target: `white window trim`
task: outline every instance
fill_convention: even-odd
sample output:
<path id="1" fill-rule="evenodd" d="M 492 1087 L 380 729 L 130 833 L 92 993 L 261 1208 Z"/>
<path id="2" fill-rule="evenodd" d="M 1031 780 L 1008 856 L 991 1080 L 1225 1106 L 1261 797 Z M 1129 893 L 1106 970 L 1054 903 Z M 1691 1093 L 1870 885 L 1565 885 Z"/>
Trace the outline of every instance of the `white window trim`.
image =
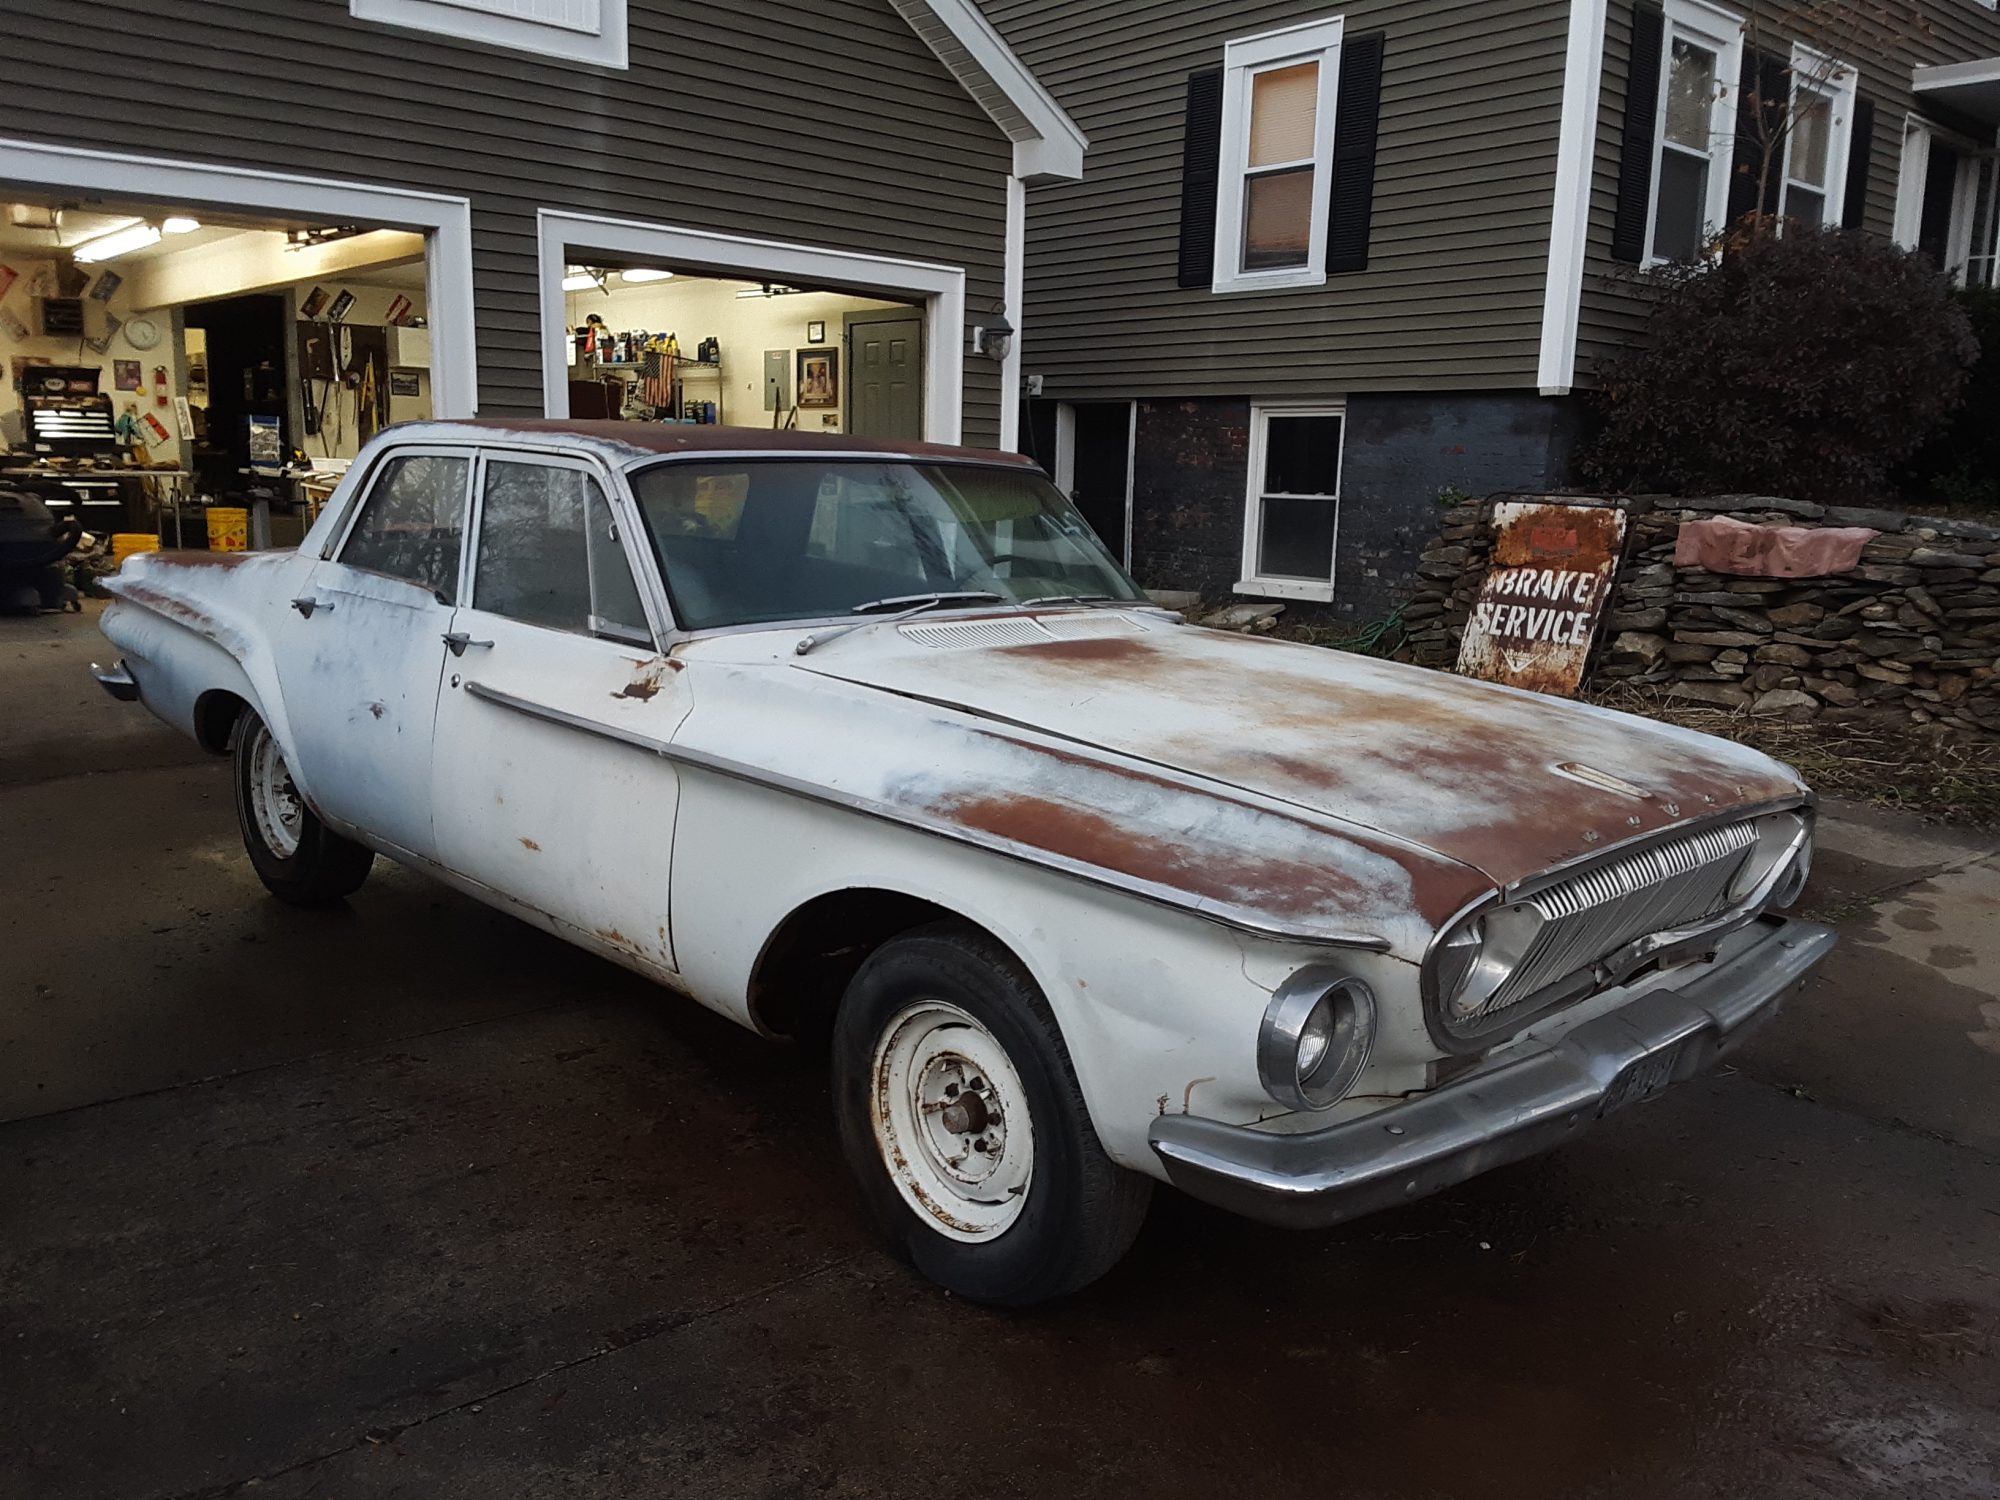
<path id="1" fill-rule="evenodd" d="M 84 195 L 221 210 L 329 223 L 363 223 L 424 233 L 427 305 L 431 336 L 430 374 L 434 415 L 439 419 L 474 417 L 478 410 L 470 199 L 371 184 L 0 138 L 0 183 L 52 190 L 67 196 Z"/>
<path id="2" fill-rule="evenodd" d="M 1826 94 L 1832 102 L 1822 225 L 1829 228 L 1839 228 L 1844 217 L 1846 182 L 1850 158 L 1853 121 L 1858 99 L 1858 68 L 1795 42 L 1791 56 L 1791 83 L 1787 130 L 1780 170 L 1779 214 L 1786 215 L 1794 178 L 1791 167 L 1796 134 L 1797 109 L 1802 83 L 1810 81 L 1812 91 Z"/>
<path id="3" fill-rule="evenodd" d="M 1218 293 L 1261 291 L 1321 285 L 1326 281 L 1325 261 L 1343 19 L 1335 16 L 1228 43 L 1225 52 L 1212 292 Z M 1258 271 L 1242 269 L 1243 214 L 1253 73 L 1309 61 L 1319 63 L 1315 120 L 1314 175 L 1306 265 Z"/>
<path id="4" fill-rule="evenodd" d="M 1334 597 L 1339 530 L 1340 492 L 1344 482 L 1345 450 L 1348 433 L 1345 402 L 1336 400 L 1304 405 L 1252 406 L 1251 414 L 1241 576 L 1233 592 L 1254 596 L 1330 603 Z M 1340 447 L 1337 459 L 1335 492 L 1330 502 L 1334 509 L 1334 545 L 1328 560 L 1328 581 L 1263 576 L 1257 571 L 1269 423 L 1272 418 L 1320 417 L 1333 415 L 1341 419 Z M 1308 499 L 1325 499 L 1320 496 L 1299 496 Z"/>
<path id="5" fill-rule="evenodd" d="M 629 67 L 627 28 L 627 0 L 600 0 L 599 26 L 593 31 L 555 23 L 503 15 L 447 0 L 350 0 L 350 16 L 359 20 L 454 37 L 461 40 L 530 52 L 541 56 L 621 70 Z"/>
<path id="6" fill-rule="evenodd" d="M 1981 162 L 1975 153 L 1983 148 L 1978 141 L 1911 113 L 1906 115 L 1892 239 L 1904 249 L 1916 249 L 1921 235 L 1923 201 L 1932 141 L 1941 139 L 1961 154 L 1953 191 L 1951 217 L 1947 232 L 1945 272 L 1955 284 L 1963 286 L 1972 252 L 1973 213 Z"/>
<path id="7" fill-rule="evenodd" d="M 1649 267 L 1670 263 L 1653 252 L 1667 123 L 1667 108 L 1674 42 L 1678 36 L 1715 53 L 1717 60 L 1717 87 L 1710 114 L 1708 197 L 1704 233 L 1718 231 L 1727 220 L 1729 189 L 1733 164 L 1745 23 L 1741 16 L 1699 0 L 1666 0 L 1652 160 L 1651 186 L 1646 223 L 1644 264 Z"/>
<path id="8" fill-rule="evenodd" d="M 961 441 L 965 350 L 966 271 L 959 267 L 724 234 L 676 226 L 632 221 L 543 208 L 537 214 L 545 411 L 549 417 L 568 417 L 569 350 L 567 298 L 561 286 L 567 265 L 597 253 L 625 255 L 743 279 L 838 286 L 862 294 L 911 301 L 925 314 L 924 438 L 928 441 L 953 445 Z"/>

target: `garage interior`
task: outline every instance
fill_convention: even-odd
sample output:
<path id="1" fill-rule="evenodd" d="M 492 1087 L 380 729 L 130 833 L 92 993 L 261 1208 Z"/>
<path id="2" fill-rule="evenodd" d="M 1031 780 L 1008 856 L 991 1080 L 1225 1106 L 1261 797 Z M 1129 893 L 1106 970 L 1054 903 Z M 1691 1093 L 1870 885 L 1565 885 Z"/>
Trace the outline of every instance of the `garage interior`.
<path id="1" fill-rule="evenodd" d="M 571 416 L 848 433 L 913 441 L 924 434 L 924 309 L 914 304 L 840 290 L 705 272 L 699 268 L 593 258 L 565 266 L 563 287 L 568 329 L 569 405 Z"/>
<path id="2" fill-rule="evenodd" d="M 294 544 L 361 445 L 383 426 L 431 414 L 431 352 L 427 321 L 425 236 L 374 225 L 249 216 L 167 203 L 68 200 L 16 198 L 0 210 L 0 353 L 7 369 L 0 407 L 0 547 L 18 543 L 44 522 L 82 532 L 115 557 L 157 546 L 237 548 Z"/>

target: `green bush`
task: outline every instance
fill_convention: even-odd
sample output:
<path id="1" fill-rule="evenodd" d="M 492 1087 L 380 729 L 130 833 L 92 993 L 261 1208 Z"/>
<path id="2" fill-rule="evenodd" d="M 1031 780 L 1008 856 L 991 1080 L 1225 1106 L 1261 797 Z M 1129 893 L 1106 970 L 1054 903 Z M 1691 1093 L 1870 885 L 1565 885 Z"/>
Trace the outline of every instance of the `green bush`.
<path id="1" fill-rule="evenodd" d="M 1955 293 L 1955 298 L 1967 314 L 1980 351 L 1952 416 L 1898 476 L 1903 498 L 1918 510 L 1941 503 L 1952 507 L 2000 513 L 2000 289 L 1982 288 Z"/>
<path id="2" fill-rule="evenodd" d="M 1910 456 L 1954 409 L 1977 350 L 1966 313 L 1926 257 L 1851 233 L 1792 224 L 1779 236 L 1737 237 L 1714 260 L 1667 267 L 1646 276 L 1655 296 L 1644 344 L 1622 351 L 1600 365 L 1599 427 L 1583 463 L 1592 480 L 1628 489 L 1686 493 L 1763 492 L 1821 500 L 1855 500 L 1882 496 L 1891 467 Z"/>

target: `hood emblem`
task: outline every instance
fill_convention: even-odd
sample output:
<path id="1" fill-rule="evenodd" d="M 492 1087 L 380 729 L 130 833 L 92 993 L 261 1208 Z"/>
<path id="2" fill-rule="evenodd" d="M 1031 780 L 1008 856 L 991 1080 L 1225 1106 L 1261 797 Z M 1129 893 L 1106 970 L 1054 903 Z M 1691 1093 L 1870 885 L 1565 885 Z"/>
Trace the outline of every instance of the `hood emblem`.
<path id="1" fill-rule="evenodd" d="M 1562 762 L 1551 767 L 1555 773 L 1577 782 L 1637 800 L 1649 800 L 1650 794 L 1642 788 L 1597 768 L 1579 762 Z"/>

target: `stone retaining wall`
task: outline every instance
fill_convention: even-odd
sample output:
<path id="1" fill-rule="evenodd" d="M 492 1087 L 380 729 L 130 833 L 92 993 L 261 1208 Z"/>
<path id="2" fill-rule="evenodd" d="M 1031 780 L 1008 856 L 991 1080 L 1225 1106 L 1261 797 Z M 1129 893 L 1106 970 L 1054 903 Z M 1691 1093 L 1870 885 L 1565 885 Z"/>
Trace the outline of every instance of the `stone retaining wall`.
<path id="1" fill-rule="evenodd" d="M 1799 719 L 1897 715 L 1910 722 L 1978 733 L 2000 732 L 2000 529 L 1973 523 L 1759 496 L 1635 497 L 1612 502 L 1629 512 L 1628 537 L 1611 608 L 1586 684 L 1648 683 L 1689 701 Z M 1679 524 L 1716 516 L 1794 526 L 1864 526 L 1878 531 L 1854 572 L 1806 579 L 1741 578 L 1673 565 Z M 1490 552 L 1489 499 L 1452 507 L 1418 567 L 1419 586 L 1403 613 L 1410 632 L 1403 655 L 1427 665 L 1450 667 Z"/>

